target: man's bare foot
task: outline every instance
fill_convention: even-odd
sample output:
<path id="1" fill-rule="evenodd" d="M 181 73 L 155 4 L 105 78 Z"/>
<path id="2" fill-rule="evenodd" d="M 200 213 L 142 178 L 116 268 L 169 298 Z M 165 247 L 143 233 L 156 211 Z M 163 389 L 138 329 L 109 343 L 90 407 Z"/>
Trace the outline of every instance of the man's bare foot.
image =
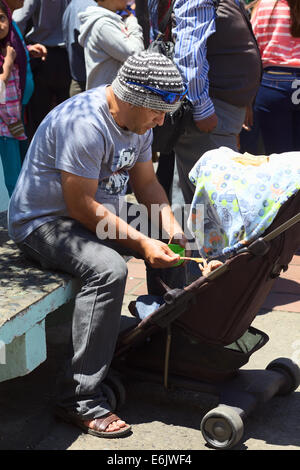
<path id="1" fill-rule="evenodd" d="M 60 418 L 68 422 L 72 423 L 78 426 L 85 432 L 93 435 L 98 437 L 107 438 L 117 438 L 122 437 L 128 435 L 131 431 L 131 426 L 121 419 L 115 414 L 109 411 L 106 415 L 90 420 L 84 420 L 78 415 L 59 406 L 56 406 L 56 415 Z"/>
<path id="2" fill-rule="evenodd" d="M 119 430 L 127 426 L 126 422 L 120 419 L 116 420 L 118 421 L 114 421 L 106 427 L 105 432 L 114 432 Z M 84 424 L 91 429 L 98 430 L 98 426 L 99 427 L 97 422 L 99 418 L 97 420 L 97 418 L 92 420 L 86 421 L 84 421 Z"/>

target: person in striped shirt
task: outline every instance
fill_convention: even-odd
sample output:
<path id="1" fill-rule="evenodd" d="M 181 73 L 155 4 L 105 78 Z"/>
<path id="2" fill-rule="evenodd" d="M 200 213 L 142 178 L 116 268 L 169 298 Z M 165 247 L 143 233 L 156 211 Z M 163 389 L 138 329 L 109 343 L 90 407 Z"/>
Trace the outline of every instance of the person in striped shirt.
<path id="1" fill-rule="evenodd" d="M 261 85 L 256 100 L 254 110 L 254 118 L 261 131 L 266 154 L 287 152 L 300 150 L 300 101 L 299 97 L 300 77 L 300 0 L 261 0 L 253 7 L 252 18 L 253 29 L 260 49 L 264 71 Z"/>
<path id="2" fill-rule="evenodd" d="M 174 60 L 181 73 L 188 88 L 188 97 L 193 105 L 193 120 L 179 140 L 175 147 L 176 159 L 179 177 L 179 181 L 186 204 L 191 203 L 195 189 L 188 177 L 189 172 L 197 161 L 206 151 L 224 146 L 237 150 L 237 138 L 243 126 L 247 106 L 251 106 L 259 87 L 261 74 L 261 64 L 260 55 L 248 16 L 242 1 L 236 0 L 176 0 L 174 7 L 176 25 L 173 29 L 175 40 L 175 55 Z"/>

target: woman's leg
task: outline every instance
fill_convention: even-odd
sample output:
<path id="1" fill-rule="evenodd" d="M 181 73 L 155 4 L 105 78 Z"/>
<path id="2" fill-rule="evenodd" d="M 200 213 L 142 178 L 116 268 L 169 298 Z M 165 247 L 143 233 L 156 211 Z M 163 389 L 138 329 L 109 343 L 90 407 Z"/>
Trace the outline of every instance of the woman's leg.
<path id="1" fill-rule="evenodd" d="M 293 91 L 291 85 L 292 81 L 291 76 L 272 74 L 265 71 L 263 78 L 255 103 L 255 111 L 259 116 L 259 120 L 266 153 L 267 154 L 288 152 L 294 150 L 293 125 L 293 105 L 291 97 Z"/>
<path id="2" fill-rule="evenodd" d="M 293 140 L 294 150 L 296 151 L 300 151 L 300 103 L 295 111 L 294 110 L 293 117 Z"/>

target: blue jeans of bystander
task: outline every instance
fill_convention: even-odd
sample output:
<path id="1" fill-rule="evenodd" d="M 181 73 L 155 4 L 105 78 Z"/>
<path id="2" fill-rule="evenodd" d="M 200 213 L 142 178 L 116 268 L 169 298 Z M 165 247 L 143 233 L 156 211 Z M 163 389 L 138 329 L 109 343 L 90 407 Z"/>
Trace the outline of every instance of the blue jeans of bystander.
<path id="1" fill-rule="evenodd" d="M 300 150 L 300 105 L 299 92 L 292 86 L 297 85 L 296 80 L 300 80 L 300 69 L 277 67 L 268 67 L 264 72 L 260 88 L 257 95 L 254 110 L 254 119 L 258 119 L 260 126 L 266 154 L 287 152 Z"/>

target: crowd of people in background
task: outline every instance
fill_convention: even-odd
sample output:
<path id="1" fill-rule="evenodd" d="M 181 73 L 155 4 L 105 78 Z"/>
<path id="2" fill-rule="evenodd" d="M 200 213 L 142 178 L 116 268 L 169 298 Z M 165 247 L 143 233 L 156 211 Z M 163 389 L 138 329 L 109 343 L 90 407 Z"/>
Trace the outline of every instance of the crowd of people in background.
<path id="1" fill-rule="evenodd" d="M 174 11 L 164 33 L 164 39 L 175 41 L 175 63 L 179 69 L 188 88 L 188 97 L 194 108 L 193 128 L 187 129 L 174 150 L 160 156 L 156 175 L 166 191 L 170 195 L 176 155 L 181 188 L 187 201 L 191 200 L 191 188 L 186 176 L 197 158 L 207 150 L 223 145 L 258 155 L 300 150 L 300 106 L 297 92 L 300 69 L 300 0 L 241 0 L 237 2 L 230 0 L 173 1 L 169 0 L 51 0 L 2 0 L 0 4 L 1 21 L 0 90 L 0 150 L 6 187 L 11 196 L 29 144 L 38 126 L 51 109 L 75 94 L 113 81 L 120 67 L 128 57 L 145 49 L 157 36 L 164 17 L 170 8 Z M 228 56 L 228 49 L 234 50 L 234 55 Z M 211 22 L 216 12 L 216 22 Z M 245 29 L 245 18 L 249 25 Z"/>

